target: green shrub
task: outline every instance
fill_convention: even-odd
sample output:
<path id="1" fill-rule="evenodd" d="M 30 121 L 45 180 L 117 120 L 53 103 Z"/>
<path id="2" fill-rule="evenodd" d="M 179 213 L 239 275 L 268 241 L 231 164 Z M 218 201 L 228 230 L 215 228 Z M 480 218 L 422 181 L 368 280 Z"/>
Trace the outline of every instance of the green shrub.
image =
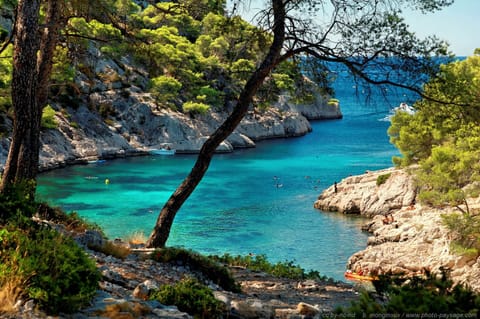
<path id="1" fill-rule="evenodd" d="M 84 232 L 86 230 L 95 230 L 100 232 L 104 235 L 102 230 L 98 224 L 92 223 L 87 221 L 79 216 L 77 212 L 65 213 L 62 209 L 57 207 L 53 207 L 45 203 L 40 203 L 36 213 L 39 218 L 51 221 L 59 224 L 63 224 L 66 228 L 68 230 L 80 232 Z"/>
<path id="2" fill-rule="evenodd" d="M 12 104 L 11 95 L 11 85 L 13 66 L 13 59 L 11 58 L 13 55 L 13 44 L 9 44 L 0 54 L 0 112 L 5 113 L 8 111 Z M 0 25 L 0 35 L 5 31 Z M 1 39 L 0 42 L 4 42 Z"/>
<path id="3" fill-rule="evenodd" d="M 451 249 L 456 253 L 472 256 L 475 253 L 478 257 L 478 252 L 480 249 L 480 215 L 473 215 L 465 213 L 453 213 L 449 214 L 441 214 L 442 222 L 448 229 L 452 238 L 452 244 Z"/>
<path id="4" fill-rule="evenodd" d="M 4 191 L 0 193 L 0 225 L 10 222 L 18 223 L 20 225 L 28 222 L 29 218 L 35 214 L 38 204 L 31 200 L 30 196 L 34 182 L 25 182 L 27 183 L 18 184 L 11 187 L 7 187 Z"/>
<path id="5" fill-rule="evenodd" d="M 182 83 L 175 78 L 174 77 L 162 75 L 151 79 L 149 84 L 150 90 L 149 90 L 155 98 L 157 102 L 164 104 L 170 107 L 174 107 L 174 102 L 178 97 L 179 92 L 182 87 Z"/>
<path id="6" fill-rule="evenodd" d="M 37 301 L 38 305 L 48 313 L 55 314 L 62 312 L 73 312 L 90 301 L 96 292 L 100 276 L 93 261 L 88 259 L 84 251 L 70 238 L 61 235 L 54 231 L 34 224 L 27 230 L 19 229 L 9 224 L 0 231 L 0 249 L 2 253 L 0 257 L 0 282 L 2 286 L 9 280 L 16 277 L 23 285 L 20 289 L 24 295 Z"/>
<path id="7" fill-rule="evenodd" d="M 216 107 L 220 107 L 223 102 L 223 93 L 209 86 L 204 86 L 200 88 L 199 87 L 197 94 L 197 100 L 198 98 L 199 97 L 203 97 L 200 102 L 204 102 L 207 104 L 212 105 Z"/>
<path id="8" fill-rule="evenodd" d="M 328 105 L 333 106 L 338 106 L 339 100 L 335 98 L 330 98 L 328 102 L 327 103 Z"/>
<path id="9" fill-rule="evenodd" d="M 210 106 L 204 103 L 188 101 L 183 104 L 183 111 L 186 112 L 202 114 L 206 114 L 209 111 L 210 107 Z"/>
<path id="10" fill-rule="evenodd" d="M 66 224 L 79 223 L 79 219 L 71 215 L 66 215 L 58 209 L 51 208 L 44 204 L 38 204 L 31 199 L 31 182 L 7 188 L 0 196 L 0 300 L 6 295 L 10 304 L 17 299 L 26 297 L 34 299 L 40 307 L 49 313 L 56 314 L 60 312 L 73 312 L 83 305 L 90 301 L 96 292 L 100 277 L 94 262 L 88 259 L 85 253 L 72 239 L 34 222 L 31 218 L 36 212 L 42 218 L 51 218 L 56 221 L 65 220 Z"/>
<path id="11" fill-rule="evenodd" d="M 471 291 L 471 290 L 460 285 L 454 285 L 452 281 L 448 277 L 448 273 L 444 270 L 440 277 L 427 273 L 425 278 L 418 277 L 406 278 L 382 277 L 380 281 L 374 283 L 378 296 L 371 293 L 363 292 L 359 300 L 352 303 L 347 309 L 339 308 L 336 312 L 343 313 L 354 314 L 359 317 L 368 318 L 372 315 L 387 314 L 429 314 L 430 316 L 442 314 L 463 314 L 467 313 L 475 317 L 479 314 L 480 304 L 480 296 Z"/>
<path id="12" fill-rule="evenodd" d="M 191 278 L 187 278 L 174 285 L 165 285 L 161 287 L 150 296 L 150 300 L 158 300 L 160 303 L 168 305 L 175 305 L 180 310 L 188 313 L 196 318 L 222 318 L 222 315 L 225 310 L 225 305 L 220 301 L 216 300 L 211 290 L 207 287 L 196 280 Z"/>
<path id="13" fill-rule="evenodd" d="M 302 268 L 291 261 L 278 262 L 274 264 L 268 261 L 265 255 L 247 256 L 232 256 L 228 254 L 221 256 L 212 256 L 210 257 L 220 262 L 225 263 L 231 266 L 241 266 L 252 270 L 265 272 L 273 275 L 279 277 L 294 279 L 320 279 L 324 280 L 328 278 L 322 276 L 316 271 L 311 270 L 307 272 Z"/>
<path id="14" fill-rule="evenodd" d="M 155 250 L 151 256 L 156 261 L 165 263 L 174 262 L 180 262 L 191 267 L 193 270 L 197 270 L 201 272 L 211 280 L 226 290 L 234 292 L 240 292 L 240 288 L 227 268 L 219 263 L 213 258 L 206 257 L 191 251 L 179 248 L 170 247 Z"/>
<path id="15" fill-rule="evenodd" d="M 56 119 L 55 118 L 55 110 L 49 105 L 47 105 L 43 110 L 42 112 L 41 125 L 42 128 L 51 129 L 55 129 L 58 127 L 58 123 Z"/>
<path id="16" fill-rule="evenodd" d="M 468 258 L 470 260 L 474 260 L 479 256 L 479 252 L 477 248 L 473 247 L 469 248 L 463 246 L 453 241 L 450 245 L 450 251 L 455 254 Z"/>
<path id="17" fill-rule="evenodd" d="M 389 174 L 383 174 L 378 176 L 376 181 L 376 185 L 379 186 L 383 184 L 388 180 L 391 175 L 391 173 L 387 173 Z"/>

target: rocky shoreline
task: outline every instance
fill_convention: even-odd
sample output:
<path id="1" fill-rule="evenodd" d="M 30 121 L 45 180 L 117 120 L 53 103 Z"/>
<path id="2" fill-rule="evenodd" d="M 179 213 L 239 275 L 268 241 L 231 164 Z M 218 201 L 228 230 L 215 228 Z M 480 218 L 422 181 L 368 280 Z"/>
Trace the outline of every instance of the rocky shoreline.
<path id="1" fill-rule="evenodd" d="M 415 203 L 416 192 L 412 177 L 404 170 L 392 168 L 346 178 L 323 191 L 314 207 L 336 212 L 351 213 L 359 212 L 372 217 L 362 228 L 372 234 L 368 239 L 367 248 L 350 256 L 346 267 L 353 271 L 361 271 L 367 274 L 387 274 L 418 275 L 427 271 L 435 273 L 449 268 L 452 281 L 469 286 L 474 291 L 480 292 L 480 258 L 471 258 L 454 254 L 450 250 L 450 239 L 447 230 L 441 221 L 441 215 L 454 212 L 453 208 L 436 209 Z M 241 267 L 229 267 L 242 289 L 242 293 L 234 293 L 224 290 L 185 264 L 158 263 L 146 257 L 151 251 L 138 244 L 124 261 L 86 248 L 87 252 L 95 262 L 102 275 L 99 291 L 90 306 L 73 315 L 64 317 L 83 319 L 95 317 L 109 309 L 142 309 L 142 318 L 192 318 L 187 314 L 180 311 L 175 307 L 144 299 L 149 290 L 163 284 L 172 284 L 186 277 L 196 277 L 212 289 L 216 298 L 224 303 L 230 318 L 318 318 L 330 314 L 338 306 L 348 306 L 350 302 L 358 299 L 358 293 L 353 285 L 329 280 L 296 280 L 274 277 L 265 273 L 252 271 Z M 35 311 L 32 302 L 18 302 L 18 314 L 25 318 L 42 318 L 42 314 Z M 97 246 L 104 239 L 94 232 L 88 231 L 76 240 L 85 247 L 91 240 Z M 480 208 L 480 202 L 477 198 L 469 203 L 472 208 Z M 132 314 L 118 313 L 126 318 L 135 318 Z M 393 215 L 393 220 L 384 221 L 386 215 Z M 116 242 L 122 246 L 126 243 Z"/>
<path id="2" fill-rule="evenodd" d="M 224 304 L 228 318 L 318 318 L 322 315 L 330 314 L 339 306 L 348 306 L 350 302 L 357 299 L 358 294 L 351 285 L 331 280 L 297 280 L 276 277 L 262 272 L 253 271 L 240 266 L 227 266 L 241 289 L 241 293 L 235 293 L 225 290 L 207 277 L 200 271 L 192 269 L 190 265 L 179 261 L 170 263 L 157 262 L 148 257 L 154 250 L 145 248 L 143 244 L 131 244 L 117 240 L 109 242 L 130 249 L 130 253 L 124 260 L 87 248 L 91 245 L 100 245 L 106 241 L 99 232 L 90 230 L 78 233 L 67 231 L 64 226 L 45 221 L 38 221 L 50 225 L 65 234 L 73 237 L 95 263 L 102 276 L 96 296 L 88 306 L 73 314 L 61 314 L 54 318 L 73 318 L 77 319 L 100 318 L 148 318 L 153 319 L 162 318 L 166 319 L 193 318 L 192 316 L 179 310 L 176 306 L 164 305 L 156 301 L 148 300 L 149 292 L 165 284 L 174 284 L 185 278 L 195 278 L 209 287 L 213 292 L 215 298 Z M 18 300 L 15 306 L 16 313 L 6 318 L 50 318 L 36 308 L 32 300 Z"/>
<path id="3" fill-rule="evenodd" d="M 319 209 L 350 214 L 354 213 L 372 217 L 371 221 L 364 225 L 363 229 L 371 233 L 365 250 L 359 251 L 349 258 L 347 268 L 353 271 L 374 275 L 379 274 L 403 274 L 408 276 L 422 274 L 426 272 L 439 273 L 443 268 L 450 271 L 451 278 L 454 282 L 468 285 L 472 290 L 480 292 L 480 258 L 455 254 L 450 249 L 451 239 L 448 231 L 442 222 L 441 215 L 459 212 L 451 207 L 440 209 L 424 206 L 415 202 L 416 192 L 412 177 L 404 170 L 391 168 L 385 170 L 370 172 L 357 176 L 351 176 L 325 190 L 314 204 Z M 471 209 L 480 207 L 478 199 L 471 199 L 469 205 Z M 394 218 L 389 220 L 384 220 L 389 213 Z M 377 186 L 378 177 L 385 182 Z"/>
<path id="4" fill-rule="evenodd" d="M 115 81 L 106 84 L 101 78 L 88 79 L 80 73 L 76 80 L 82 100 L 69 105 L 52 103 L 59 128 L 43 130 L 41 135 L 40 170 L 47 170 L 74 164 L 83 164 L 91 160 L 143 155 L 148 154 L 149 149 L 158 148 L 167 143 L 181 153 L 197 153 L 203 143 L 213 131 L 228 115 L 233 106 L 229 105 L 221 110 L 214 110 L 206 114 L 186 114 L 168 109 L 159 109 L 152 96 L 146 92 L 148 80 L 146 72 L 130 68 L 128 61 L 100 61 L 96 65 L 96 74 L 110 74 Z M 413 179 L 406 171 L 391 168 L 356 176 L 350 176 L 326 189 L 313 206 L 321 210 L 363 215 L 373 219 L 363 227 L 371 233 L 365 250 L 356 253 L 348 259 L 347 268 L 373 274 L 390 273 L 418 274 L 425 270 L 437 272 L 441 268 L 449 268 L 453 281 L 469 285 L 475 291 L 480 291 L 480 260 L 451 253 L 448 232 L 441 222 L 441 214 L 453 213 L 452 207 L 441 210 L 421 206 L 415 200 L 417 191 Z M 354 299 L 357 295 L 348 284 L 327 282 L 295 282 L 241 269 L 232 269 L 245 290 L 242 296 L 234 296 L 211 285 L 218 298 L 233 310 L 232 315 L 241 308 L 252 317 L 276 316 L 282 318 L 295 318 L 301 314 L 300 309 L 309 309 L 316 314 L 333 310 L 334 306 Z M 231 152 L 236 148 L 255 147 L 255 142 L 263 139 L 302 136 L 311 131 L 309 120 L 342 118 L 338 104 L 329 104 L 325 97 L 319 96 L 310 105 L 294 105 L 283 95 L 274 107 L 263 111 L 251 110 L 231 136 L 218 147 L 217 152 Z M 134 254 L 124 261 L 90 251 L 103 275 L 102 288 L 92 307 L 81 312 L 76 318 L 90 318 L 95 308 L 111 303 L 145 302 L 134 296 L 134 291 L 149 280 L 159 279 L 173 282 L 192 272 L 183 266 L 165 269 Z M 185 318 L 189 316 L 174 309 L 156 304 L 146 304 L 151 311 L 147 318 Z M 6 161 L 10 139 L 0 138 L 0 171 Z M 25 314 L 33 313 L 26 302 L 19 307 L 25 310 Z M 383 223 L 384 215 L 393 215 L 393 222 Z M 11 129 L 11 121 L 4 117 L 5 126 Z M 470 204 L 480 206 L 478 201 Z"/>
<path id="5" fill-rule="evenodd" d="M 58 125 L 57 129 L 42 129 L 41 137 L 40 170 L 48 170 L 74 164 L 81 164 L 91 160 L 129 156 L 144 155 L 151 149 L 156 149 L 168 143 L 180 153 L 198 153 L 205 140 L 220 125 L 233 109 L 233 101 L 219 109 L 211 109 L 207 114 L 185 113 L 167 108 L 160 108 L 154 97 L 148 92 L 149 74 L 144 70 L 133 67 L 127 57 L 117 61 L 100 57 L 96 62 L 94 74 L 103 76 L 88 77 L 79 72 L 74 80 L 78 96 L 70 96 L 63 101 L 51 102 L 51 107 L 56 111 L 55 118 Z M 308 120 L 338 119 L 343 117 L 339 105 L 335 102 L 329 103 L 328 97 L 317 94 L 310 104 L 295 104 L 286 96 L 281 96 L 273 106 L 264 110 L 251 109 L 236 129 L 218 148 L 217 152 L 230 152 L 236 148 L 255 147 L 255 142 L 263 139 L 302 136 L 313 130 Z M 9 137 L 0 137 L 0 171 L 7 158 L 10 141 Z M 10 117 L 2 116 L 3 130 L 11 132 L 12 124 Z M 101 52 L 91 52 L 96 56 L 102 57 Z M 107 74 L 110 81 L 104 81 Z"/>

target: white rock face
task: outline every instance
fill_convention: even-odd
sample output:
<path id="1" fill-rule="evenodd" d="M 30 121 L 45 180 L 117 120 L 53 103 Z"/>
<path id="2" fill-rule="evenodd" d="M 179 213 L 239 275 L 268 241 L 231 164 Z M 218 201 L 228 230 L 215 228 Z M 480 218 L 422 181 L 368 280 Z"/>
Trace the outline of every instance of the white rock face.
<path id="1" fill-rule="evenodd" d="M 361 214 L 369 217 L 380 214 L 387 214 L 414 203 L 416 194 L 415 188 L 412 177 L 402 170 L 392 168 L 373 172 L 368 172 L 362 175 L 347 177 L 335 186 L 333 185 L 327 189 L 319 196 L 318 200 L 314 203 L 314 207 L 326 211 L 334 211 L 346 214 Z M 389 176 L 384 183 L 377 186 L 377 178 L 381 175 Z"/>
<path id="2" fill-rule="evenodd" d="M 441 273 L 441 268 L 450 269 L 451 278 L 454 282 L 467 285 L 476 291 L 480 291 L 480 258 L 475 258 L 452 253 L 450 249 L 451 242 L 448 231 L 442 223 L 441 215 L 456 213 L 452 208 L 441 210 L 424 207 L 418 204 L 413 208 L 404 208 L 393 214 L 395 222 L 385 225 L 382 221 L 383 217 L 377 215 L 369 226 L 373 234 L 368 240 L 368 245 L 366 249 L 356 253 L 349 258 L 347 268 L 356 271 L 360 269 L 365 273 L 382 274 L 386 273 L 399 274 L 422 274 L 427 270 L 434 273 Z"/>
<path id="3" fill-rule="evenodd" d="M 144 91 L 147 83 L 146 76 L 141 70 L 123 71 L 128 65 L 121 65 L 112 61 L 98 61 L 95 69 L 104 76 L 115 79 L 114 83 L 105 83 L 97 78 L 90 82 L 83 74 L 78 76 L 77 80 L 82 100 L 75 106 L 51 104 L 57 111 L 56 118 L 59 129 L 42 131 L 41 137 L 42 147 L 40 154 L 40 170 L 50 169 L 70 164 L 80 163 L 99 158 L 107 158 L 145 154 L 148 149 L 158 148 L 165 143 L 169 143 L 180 153 L 198 153 L 204 142 L 225 120 L 233 108 L 232 104 L 221 110 L 211 110 L 207 115 L 186 114 L 168 109 L 160 109 L 150 94 Z M 282 97 L 276 106 L 264 111 L 250 110 L 235 131 L 218 147 L 217 152 L 230 152 L 235 148 L 255 147 L 255 141 L 271 138 L 298 136 L 304 135 L 312 130 L 308 119 L 326 119 L 341 118 L 342 114 L 337 106 L 328 105 L 323 97 L 319 97 L 315 102 L 309 105 L 296 106 L 289 104 L 287 97 Z M 6 161 L 10 141 L 4 137 L 0 142 L 0 171 Z M 139 86 L 131 85 L 136 82 Z"/>
<path id="4" fill-rule="evenodd" d="M 325 211 L 336 211 L 344 213 L 356 213 L 374 218 L 362 228 L 372 233 L 368 239 L 366 249 L 356 253 L 349 258 L 347 265 L 348 269 L 374 275 L 387 273 L 411 275 L 424 273 L 428 271 L 435 273 L 440 273 L 442 268 L 451 270 L 451 278 L 454 282 L 467 285 L 476 291 L 480 291 L 480 258 L 456 254 L 451 251 L 451 237 L 448 230 L 442 223 L 442 215 L 458 213 L 457 209 L 451 208 L 437 209 L 423 206 L 415 202 L 416 192 L 413 182 L 412 177 L 402 170 L 392 168 L 346 178 L 336 185 L 332 185 L 320 195 L 314 206 Z M 377 186 L 377 176 L 390 174 L 388 179 L 382 184 Z M 468 201 L 471 209 L 480 207 L 480 199 Z M 394 222 L 384 223 L 385 214 L 392 214 Z"/>

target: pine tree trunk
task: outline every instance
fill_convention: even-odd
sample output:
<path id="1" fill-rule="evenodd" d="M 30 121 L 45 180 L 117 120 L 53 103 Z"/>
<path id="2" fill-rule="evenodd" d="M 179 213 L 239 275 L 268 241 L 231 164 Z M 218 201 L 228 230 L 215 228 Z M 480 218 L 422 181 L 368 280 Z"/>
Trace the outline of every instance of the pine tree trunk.
<path id="1" fill-rule="evenodd" d="M 39 46 L 38 27 L 38 21 L 40 5 L 39 1 L 19 0 L 16 13 L 13 62 L 12 87 L 12 101 L 14 112 L 14 120 L 12 140 L 0 187 L 2 191 L 11 184 L 30 180 L 35 177 L 38 169 L 38 153 L 39 149 L 38 134 L 35 139 L 35 135 L 40 129 L 40 117 L 36 101 L 37 65 L 37 54 Z"/>
<path id="2" fill-rule="evenodd" d="M 241 94 L 233 111 L 225 121 L 206 141 L 201 149 L 196 162 L 190 173 L 171 196 L 161 211 L 147 243 L 147 247 L 163 247 L 167 242 L 174 219 L 177 213 L 183 204 L 188 198 L 202 179 L 208 168 L 215 151 L 222 141 L 232 133 L 246 114 L 254 96 L 264 80 L 275 66 L 278 64 L 285 37 L 285 7 L 281 0 L 273 0 L 274 24 L 274 39 L 267 55 L 261 65 L 252 75 L 246 84 Z"/>
<path id="3" fill-rule="evenodd" d="M 63 25 L 60 19 L 61 7 L 61 1 L 49 0 L 46 5 L 44 27 L 40 31 L 38 23 L 40 6 L 39 1 L 30 1 L 22 0 L 18 2 L 15 27 L 14 60 L 14 66 L 12 82 L 12 98 L 14 113 L 14 126 L 10 148 L 0 188 L 1 192 L 11 184 L 34 181 L 38 172 L 42 108 L 47 104 L 48 88 L 52 67 L 55 48 L 58 41 L 59 30 Z M 29 191 L 32 199 L 35 192 L 35 183 L 31 183 Z"/>

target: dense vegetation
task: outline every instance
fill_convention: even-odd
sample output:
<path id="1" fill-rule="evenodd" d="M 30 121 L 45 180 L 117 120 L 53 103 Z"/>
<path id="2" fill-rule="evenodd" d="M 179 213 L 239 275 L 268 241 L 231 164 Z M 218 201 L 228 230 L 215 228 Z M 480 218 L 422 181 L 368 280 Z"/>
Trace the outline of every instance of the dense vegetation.
<path id="1" fill-rule="evenodd" d="M 58 101 L 62 107 L 75 107 L 81 99 L 74 80 L 81 73 L 89 78 L 100 77 L 106 83 L 114 81 L 118 74 L 97 74 L 95 70 L 98 51 L 120 64 L 129 64 L 147 71 L 150 81 L 147 88 L 154 96 L 159 108 L 170 108 L 188 113 L 205 113 L 212 107 L 221 109 L 226 101 L 236 98 L 248 77 L 254 69 L 260 56 L 264 55 L 272 37 L 238 17 L 229 18 L 224 15 L 226 0 L 206 1 L 187 0 L 176 2 L 161 2 L 141 8 L 134 0 L 104 0 L 99 5 L 110 9 L 110 15 L 97 13 L 69 19 L 55 52 L 50 89 L 50 99 Z M 332 93 L 327 86 L 321 89 L 304 81 L 299 64 L 292 60 L 282 64 L 271 75 L 255 101 L 257 106 L 266 106 L 281 93 L 288 92 L 297 99 L 310 99 L 315 92 Z M 0 112 L 7 113 L 11 106 L 10 91 L 12 68 L 12 44 L 0 54 Z M 326 84 L 326 74 L 316 76 Z M 50 124 L 44 124 L 43 128 L 55 128 Z"/>
<path id="2" fill-rule="evenodd" d="M 145 87 L 154 95 L 159 108 L 169 108 L 192 114 L 208 112 L 211 107 L 220 108 L 240 94 L 247 80 L 272 43 L 273 37 L 238 18 L 224 16 L 225 0 L 214 0 L 161 2 L 143 7 L 130 0 L 97 0 L 98 10 L 84 8 L 82 1 L 67 3 L 59 41 L 55 49 L 52 72 L 48 89 L 51 101 L 58 101 L 63 106 L 76 107 L 82 98 L 74 80 L 81 74 L 90 80 L 99 76 L 105 83 L 117 81 L 119 75 L 115 73 L 96 74 L 96 62 L 100 52 L 118 63 L 146 70 L 151 80 Z M 397 114 L 393 119 L 389 133 L 404 157 L 395 161 L 402 165 L 419 164 L 418 177 L 421 188 L 421 200 L 434 205 L 455 204 L 466 214 L 445 219 L 460 245 L 470 247 L 478 255 L 478 220 L 469 213 L 466 197 L 478 194 L 480 146 L 479 111 L 479 56 L 474 56 L 442 67 L 440 77 L 433 80 L 425 87 L 425 95 L 431 97 L 415 104 L 418 111 L 415 115 Z M 30 193 L 17 188 L 8 188 L 1 192 L 0 203 L 1 220 L 0 241 L 0 299 L 12 302 L 19 297 L 33 298 L 44 309 L 51 313 L 74 311 L 93 297 L 99 276 L 92 261 L 67 237 L 34 223 L 30 219 L 40 206 L 25 195 Z M 393 312 L 408 309 L 412 311 L 470 311 L 479 305 L 470 291 L 451 286 L 448 281 L 415 281 L 411 285 L 391 286 L 388 291 L 389 304 L 374 304 L 367 298 L 360 302 L 376 312 Z M 283 60 L 268 76 L 263 86 L 257 92 L 253 101 L 256 106 L 264 107 L 281 92 L 290 92 L 294 97 L 308 99 L 315 93 L 331 93 L 325 69 L 318 65 L 315 82 L 323 84 L 321 89 L 304 80 L 299 64 L 294 58 Z M 343 61 L 354 71 L 360 72 L 361 67 L 348 60 L 350 46 L 357 57 L 356 43 L 367 44 L 366 50 L 376 47 L 380 33 L 370 32 L 387 28 L 405 44 L 401 51 L 418 53 L 409 41 L 414 35 L 407 32 L 401 19 L 393 13 L 384 20 L 360 20 L 342 30 L 346 47 L 338 46 L 342 54 L 324 57 L 328 60 Z M 196 281 L 188 280 L 173 287 L 164 287 L 154 295 L 156 299 L 190 307 L 189 311 L 204 316 L 216 316 L 221 309 L 209 290 Z M 290 262 L 271 264 L 262 256 L 233 257 L 225 256 L 218 259 L 231 265 L 237 263 L 290 278 L 319 277 L 316 273 L 305 274 L 303 270 Z M 178 260 L 193 265 L 231 290 L 238 288 L 227 272 L 198 256 L 177 251 L 159 251 L 153 257 L 163 261 Z M 5 45 L 0 54 L 0 133 L 4 133 L 4 116 L 13 117 L 11 94 L 13 45 Z M 44 129 L 56 128 L 54 108 L 41 106 L 43 110 L 42 125 Z M 115 111 L 103 105 L 93 106 L 106 120 Z M 17 2 L 0 0 L 2 13 Z M 5 41 L 9 32 L 0 28 L 0 41 Z M 389 48 L 375 54 L 390 56 Z M 424 5 L 435 5 L 435 1 L 423 1 Z M 384 175 L 377 183 L 382 183 L 388 176 Z M 41 11 L 41 18 L 45 20 L 46 12 Z M 435 50 L 442 51 L 440 44 Z"/>
<path id="3" fill-rule="evenodd" d="M 206 257 L 192 251 L 180 248 L 171 247 L 169 248 L 156 249 L 151 256 L 154 261 L 165 263 L 173 263 L 187 265 L 194 271 L 199 271 L 210 280 L 222 287 L 223 289 L 234 292 L 240 292 L 240 287 L 235 281 L 232 275 L 228 269 L 213 258 Z"/>
<path id="4" fill-rule="evenodd" d="M 360 296 L 359 300 L 352 303 L 350 307 L 338 309 L 337 312 L 347 314 L 355 314 L 355 318 L 370 318 L 387 316 L 394 317 L 405 318 L 405 316 L 418 317 L 426 316 L 433 317 L 453 315 L 469 317 L 473 318 L 478 316 L 480 308 L 480 296 L 476 294 L 471 290 L 462 286 L 453 284 L 449 277 L 448 272 L 444 271 L 441 275 L 437 275 L 429 274 L 425 277 L 402 278 L 396 277 L 383 277 L 378 281 L 374 282 L 375 289 L 375 293 L 364 291 Z"/>
<path id="5" fill-rule="evenodd" d="M 459 209 L 462 214 L 452 214 L 443 216 L 444 222 L 452 234 L 454 251 L 469 255 L 473 258 L 480 254 L 480 216 L 470 210 L 467 199 L 471 197 L 477 197 L 480 193 L 480 68 L 480 55 L 476 54 L 465 59 L 442 65 L 439 76 L 425 85 L 425 98 L 415 104 L 416 113 L 412 115 L 402 112 L 397 112 L 388 131 L 392 142 L 400 151 L 403 156 L 393 160 L 396 164 L 402 166 L 416 165 L 414 171 L 419 188 L 419 199 L 426 204 L 437 206 L 453 205 Z"/>
<path id="6" fill-rule="evenodd" d="M 265 255 L 255 255 L 239 256 L 241 255 L 234 256 L 227 254 L 220 256 L 209 256 L 213 259 L 230 266 L 238 266 L 247 268 L 256 271 L 264 272 L 272 275 L 278 277 L 302 280 L 303 279 L 310 279 L 325 280 L 328 278 L 320 275 L 318 271 L 306 271 L 298 265 L 291 261 L 278 262 L 274 263 L 270 262 Z"/>
<path id="7" fill-rule="evenodd" d="M 480 76 L 480 55 L 474 55 L 464 60 L 451 63 L 442 66 L 439 76 L 425 85 L 425 95 L 429 97 L 421 100 L 414 105 L 417 112 L 412 115 L 399 111 L 392 119 L 392 123 L 389 129 L 389 134 L 394 145 L 400 150 L 403 157 L 394 159 L 396 164 L 404 166 L 418 164 L 419 168 L 416 172 L 421 189 L 420 199 L 430 204 L 437 205 L 451 204 L 456 205 L 465 204 L 466 196 L 479 196 L 480 170 L 480 108 Z"/>
<path id="8" fill-rule="evenodd" d="M 12 217 L 5 220 L 0 220 L 0 298 L 2 302 L 0 306 L 0 314 L 12 311 L 17 299 L 26 298 L 35 300 L 40 307 L 49 313 L 54 314 L 61 312 L 72 312 L 89 302 L 96 292 L 100 276 L 93 261 L 87 258 L 86 253 L 71 239 L 49 228 L 32 221 L 31 217 L 41 211 L 49 210 L 45 205 L 36 203 L 22 197 L 23 191 L 16 189 L 0 194 L 0 209 Z M 72 216 L 63 215 L 63 221 L 71 220 Z"/>
<path id="9" fill-rule="evenodd" d="M 213 294 L 212 290 L 197 280 L 192 278 L 186 278 L 173 285 L 165 285 L 154 291 L 150 297 L 151 300 L 157 300 L 163 304 L 168 305 L 175 305 L 180 310 L 194 316 L 194 318 L 210 318 L 214 319 L 219 318 L 223 318 L 226 311 L 226 307 L 224 303 L 216 299 Z"/>

